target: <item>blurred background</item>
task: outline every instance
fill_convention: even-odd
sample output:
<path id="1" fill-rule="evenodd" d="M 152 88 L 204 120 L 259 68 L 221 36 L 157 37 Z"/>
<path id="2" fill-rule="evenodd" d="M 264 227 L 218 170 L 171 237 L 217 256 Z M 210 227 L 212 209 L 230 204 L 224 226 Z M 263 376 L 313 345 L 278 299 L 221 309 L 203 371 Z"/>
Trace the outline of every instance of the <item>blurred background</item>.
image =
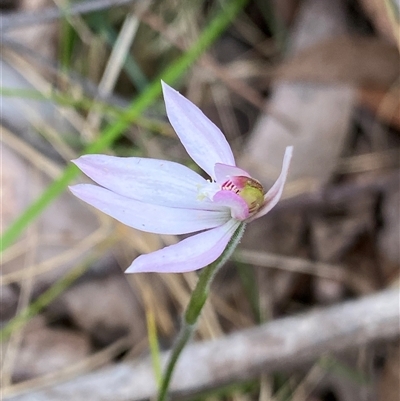
<path id="1" fill-rule="evenodd" d="M 201 108 L 224 131 L 239 164 L 268 189 L 279 174 L 285 146 L 294 145 L 294 156 L 283 199 L 271 213 L 249 225 L 238 251 L 214 281 L 212 295 L 202 315 L 195 341 L 214 352 L 214 358 L 200 357 L 181 367 L 173 399 L 245 401 L 354 401 L 398 401 L 400 369 L 398 293 L 400 256 L 399 179 L 400 144 L 399 29 L 399 0 L 79 0 L 4 0 L 0 2 L 1 50 L 1 246 L 1 393 L 4 400 L 111 400 L 142 400 L 152 398 L 164 353 L 170 348 L 180 325 L 180 317 L 196 281 L 197 273 L 123 275 L 133 258 L 180 240 L 176 237 L 154 235 L 130 229 L 77 200 L 67 191 L 67 185 L 87 180 L 68 161 L 86 153 L 104 153 L 122 156 L 141 156 L 173 160 L 197 170 L 167 122 L 159 80 L 163 79 Z M 270 330 L 273 324 L 275 340 L 263 335 L 256 358 L 245 351 L 253 330 Z M 212 341 L 235 338 L 235 363 L 223 364 L 226 343 L 210 348 Z M 298 330 L 287 331 L 285 324 L 291 316 L 299 316 Z M 363 312 L 352 315 L 344 305 L 349 301 Z M 382 326 L 381 314 L 392 309 L 397 307 Z M 293 348 L 287 352 L 285 337 L 290 334 Z M 350 330 L 348 321 L 366 330 Z M 372 312 L 365 299 L 380 307 Z M 208 372 L 208 380 L 200 382 L 203 372 Z M 313 326 L 312 335 L 301 335 Z"/>

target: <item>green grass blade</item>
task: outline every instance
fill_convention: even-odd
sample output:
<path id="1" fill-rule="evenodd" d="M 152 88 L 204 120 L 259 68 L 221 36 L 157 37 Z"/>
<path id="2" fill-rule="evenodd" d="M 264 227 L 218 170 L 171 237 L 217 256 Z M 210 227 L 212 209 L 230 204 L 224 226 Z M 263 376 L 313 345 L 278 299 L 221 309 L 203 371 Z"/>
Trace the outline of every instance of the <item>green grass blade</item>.
<path id="1" fill-rule="evenodd" d="M 153 369 L 156 381 L 158 387 L 160 386 L 162 378 L 162 370 L 161 365 L 160 350 L 158 340 L 157 331 L 154 313 L 151 309 L 146 309 L 146 318 L 149 344 Z"/>
<path id="2" fill-rule="evenodd" d="M 248 0 L 233 0 L 221 11 L 217 14 L 207 27 L 201 34 L 196 42 L 190 49 L 174 62 L 170 64 L 160 76 L 151 83 L 148 88 L 139 95 L 119 120 L 105 128 L 98 140 L 91 144 L 85 149 L 84 153 L 94 153 L 103 151 L 115 141 L 133 121 L 135 121 L 146 108 L 157 99 L 161 92 L 160 80 L 162 79 L 166 82 L 171 84 L 181 76 L 196 60 L 218 37 L 224 30 L 243 7 L 244 7 Z M 29 206 L 13 223 L 3 234 L 0 240 L 0 252 L 10 246 L 21 234 L 28 225 L 37 218 L 50 203 L 65 190 L 69 183 L 78 175 L 79 171 L 75 166 L 70 165 L 65 170 L 59 179 L 55 181 L 42 193 L 40 197 Z"/>
<path id="3" fill-rule="evenodd" d="M 131 53 L 128 52 L 125 60 L 123 68 L 131 82 L 140 92 L 144 90 L 148 84 L 148 80 L 138 64 L 135 60 Z M 117 31 L 113 28 L 111 24 L 105 16 L 103 12 L 99 17 L 101 24 L 99 24 L 101 27 L 101 31 L 106 41 L 110 46 L 114 46 L 117 40 L 118 36 Z"/>

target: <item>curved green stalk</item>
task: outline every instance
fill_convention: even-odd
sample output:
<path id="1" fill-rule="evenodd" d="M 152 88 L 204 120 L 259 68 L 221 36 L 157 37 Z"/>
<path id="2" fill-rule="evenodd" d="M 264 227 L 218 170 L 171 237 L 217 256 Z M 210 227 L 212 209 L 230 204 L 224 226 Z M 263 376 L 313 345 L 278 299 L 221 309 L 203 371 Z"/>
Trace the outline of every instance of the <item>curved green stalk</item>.
<path id="1" fill-rule="evenodd" d="M 96 141 L 86 147 L 83 153 L 95 153 L 103 151 L 115 141 L 128 127 L 133 122 L 140 117 L 141 113 L 155 101 L 161 92 L 160 80 L 170 83 L 175 82 L 219 36 L 249 0 L 232 0 L 224 9 L 219 12 L 206 29 L 202 32 L 197 41 L 190 49 L 174 62 L 167 67 L 132 103 L 125 113 L 117 120 L 106 127 Z M 35 220 L 51 202 L 64 191 L 70 182 L 79 174 L 79 170 L 73 165 L 69 165 L 64 171 L 60 178 L 51 183 L 38 199 L 31 204 L 13 223 L 3 234 L 0 239 L 0 253 L 13 243 L 30 223 Z"/>
<path id="2" fill-rule="evenodd" d="M 188 305 L 184 314 L 181 328 L 178 336 L 169 358 L 162 380 L 157 399 L 157 401 L 165 401 L 167 398 L 167 394 L 174 370 L 177 362 L 184 348 L 192 336 L 203 307 L 208 297 L 210 286 L 216 274 L 219 270 L 227 261 L 230 257 L 238 244 L 243 234 L 245 227 L 245 223 L 242 223 L 237 229 L 231 239 L 221 256 L 215 261 L 201 270 L 197 284 L 192 294 Z"/>

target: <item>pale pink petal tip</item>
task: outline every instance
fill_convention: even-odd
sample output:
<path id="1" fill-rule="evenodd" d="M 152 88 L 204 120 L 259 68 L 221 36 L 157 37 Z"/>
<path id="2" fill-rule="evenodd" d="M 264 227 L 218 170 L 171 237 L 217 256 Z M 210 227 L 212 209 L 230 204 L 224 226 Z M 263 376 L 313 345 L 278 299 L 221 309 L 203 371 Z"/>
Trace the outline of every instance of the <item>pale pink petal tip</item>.
<path id="1" fill-rule="evenodd" d="M 229 179 L 234 176 L 238 176 L 251 177 L 249 173 L 248 173 L 244 170 L 239 168 L 239 167 L 228 165 L 220 163 L 216 163 L 214 168 L 216 180 L 217 183 L 222 184 Z"/>
<path id="2" fill-rule="evenodd" d="M 241 223 L 232 219 L 220 226 L 190 237 L 183 240 L 178 243 L 148 254 L 144 254 L 135 259 L 131 265 L 124 273 L 156 272 L 161 273 L 179 273 L 197 270 L 206 266 L 213 262 L 221 255 L 238 226 Z"/>

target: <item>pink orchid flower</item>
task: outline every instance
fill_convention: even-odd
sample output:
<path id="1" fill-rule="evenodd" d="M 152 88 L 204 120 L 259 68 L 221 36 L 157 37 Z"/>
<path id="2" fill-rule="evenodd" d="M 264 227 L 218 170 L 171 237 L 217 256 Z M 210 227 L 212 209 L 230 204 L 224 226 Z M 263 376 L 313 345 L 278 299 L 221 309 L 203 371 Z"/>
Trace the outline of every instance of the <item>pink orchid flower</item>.
<path id="1" fill-rule="evenodd" d="M 268 213 L 277 203 L 281 197 L 289 166 L 293 147 L 286 148 L 281 174 L 272 187 L 265 195 L 262 185 L 245 171 L 237 167 L 231 148 L 221 131 L 191 102 L 163 82 L 162 86 L 168 118 L 189 155 L 210 176 L 209 181 L 185 166 L 174 162 L 147 158 L 129 157 L 124 158 L 105 155 L 85 155 L 73 161 L 83 172 L 99 185 L 81 184 L 69 187 L 73 194 L 84 201 L 121 222 L 138 230 L 161 234 L 184 234 L 202 231 L 177 243 L 148 254 L 144 254 L 136 258 L 126 272 L 185 272 L 199 269 L 213 262 L 222 254 L 232 236 L 241 223 L 249 222 Z"/>

